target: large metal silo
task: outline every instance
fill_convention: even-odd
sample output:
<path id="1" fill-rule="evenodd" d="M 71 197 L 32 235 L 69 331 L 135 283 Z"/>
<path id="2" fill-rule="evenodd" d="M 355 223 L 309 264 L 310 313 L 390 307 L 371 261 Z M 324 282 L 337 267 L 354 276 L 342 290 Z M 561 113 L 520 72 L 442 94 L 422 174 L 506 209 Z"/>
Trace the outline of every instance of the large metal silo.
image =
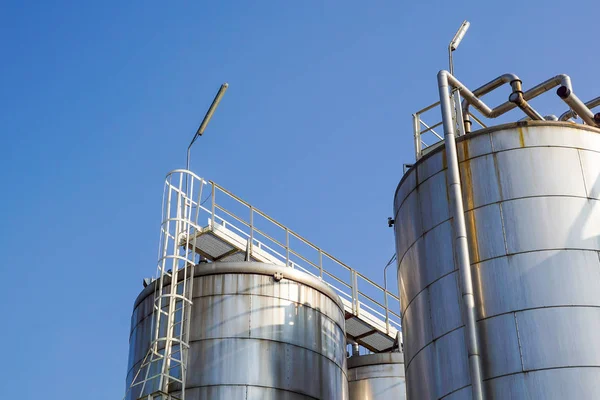
<path id="1" fill-rule="evenodd" d="M 349 400 L 382 400 L 386 399 L 401 400 L 406 399 L 405 376 L 403 357 L 403 353 L 392 352 L 349 357 L 348 362 L 349 396 Z"/>
<path id="2" fill-rule="evenodd" d="M 600 397 L 600 224 L 600 129 L 568 122 L 540 121 L 523 121 L 488 128 L 459 137 L 456 141 L 472 278 L 483 390 L 486 399 L 596 399 Z M 419 159 L 402 178 L 394 198 L 395 226 L 408 399 L 471 399 L 471 384 L 464 318 L 463 292 L 456 255 L 455 225 L 447 182 L 448 162 L 443 143 Z"/>
<path id="3" fill-rule="evenodd" d="M 194 276 L 189 341 L 190 346 L 186 388 L 186 400 L 212 399 L 284 399 L 288 400 L 305 399 L 347 399 L 348 393 L 343 304 L 329 286 L 307 274 L 285 267 L 255 262 L 217 262 L 200 264 L 196 267 Z M 127 382 L 128 387 L 148 350 L 151 335 L 154 283 L 144 289 L 136 300 L 132 319 L 129 366 Z M 129 391 L 128 399 L 134 399 L 136 395 Z"/>

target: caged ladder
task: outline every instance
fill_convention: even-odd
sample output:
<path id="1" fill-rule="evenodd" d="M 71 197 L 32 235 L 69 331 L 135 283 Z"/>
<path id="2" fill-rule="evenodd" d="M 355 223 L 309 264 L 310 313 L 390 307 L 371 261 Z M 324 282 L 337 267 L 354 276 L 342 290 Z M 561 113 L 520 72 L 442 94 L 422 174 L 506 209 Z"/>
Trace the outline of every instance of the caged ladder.
<path id="1" fill-rule="evenodd" d="M 192 303 L 194 267 L 198 261 L 195 246 L 190 240 L 198 229 L 197 224 L 204 180 L 189 179 L 181 174 L 177 176 L 169 176 L 166 182 L 163 200 L 163 212 L 159 250 L 157 278 L 151 283 L 154 287 L 154 294 L 151 337 L 148 344 L 148 351 L 127 390 L 125 400 L 185 400 L 185 385 L 188 361 L 189 337 Z M 175 280 L 177 284 L 171 284 Z"/>

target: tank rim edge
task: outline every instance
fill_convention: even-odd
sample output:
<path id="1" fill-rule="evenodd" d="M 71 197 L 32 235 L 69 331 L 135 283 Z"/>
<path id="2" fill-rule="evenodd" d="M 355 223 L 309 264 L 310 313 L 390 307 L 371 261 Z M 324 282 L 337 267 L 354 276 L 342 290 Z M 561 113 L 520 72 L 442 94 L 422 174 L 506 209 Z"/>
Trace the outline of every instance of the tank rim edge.
<path id="1" fill-rule="evenodd" d="M 404 364 L 404 357 L 403 353 L 397 352 L 392 352 L 390 353 L 378 353 L 359 356 L 349 357 L 347 360 L 347 366 L 348 370 L 355 368 L 366 366 L 374 365 L 387 364 Z"/>
<path id="2" fill-rule="evenodd" d="M 589 131 L 600 134 L 600 128 L 564 121 L 517 121 L 488 127 L 477 130 L 463 136 L 457 137 L 457 143 L 482 135 L 491 133 L 497 131 L 520 127 L 533 127 L 548 126 L 557 127 L 557 126 L 577 129 Z M 420 164 L 429 158 L 445 149 L 445 145 L 439 145 L 436 149 L 415 161 L 413 165 L 401 178 L 394 192 L 394 205 L 396 201 L 396 197 L 401 186 L 408 177 L 418 166 Z"/>
<path id="3" fill-rule="evenodd" d="M 330 287 L 325 283 L 307 273 L 283 266 L 259 262 L 212 262 L 204 264 L 198 264 L 195 269 L 194 277 L 227 274 L 252 274 L 268 276 L 272 276 L 276 273 L 282 273 L 284 279 L 286 279 L 301 283 L 314 289 L 325 295 L 335 302 L 343 314 L 345 314 L 344 306 L 338 294 Z M 157 281 L 155 281 L 143 289 L 135 299 L 133 309 L 137 308 L 143 300 L 154 292 L 154 287 Z"/>

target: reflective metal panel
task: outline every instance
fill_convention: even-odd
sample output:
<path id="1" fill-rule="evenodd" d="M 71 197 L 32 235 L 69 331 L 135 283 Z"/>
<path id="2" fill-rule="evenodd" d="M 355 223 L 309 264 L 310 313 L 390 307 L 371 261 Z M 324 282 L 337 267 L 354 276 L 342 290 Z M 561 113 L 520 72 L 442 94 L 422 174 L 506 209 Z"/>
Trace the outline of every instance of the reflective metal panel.
<path id="1" fill-rule="evenodd" d="M 459 303 L 460 295 L 460 291 L 458 285 L 458 275 L 456 271 L 440 279 L 431 285 L 429 289 L 431 313 L 432 335 L 434 340 L 445 334 L 463 325 L 462 320 L 461 308 Z"/>
<path id="2" fill-rule="evenodd" d="M 549 196 L 556 195 L 585 197 L 586 195 L 579 157 L 577 149 L 554 147 L 536 147 L 532 148 L 523 148 L 501 152 L 496 155 L 503 200 L 534 196 Z"/>
<path id="3" fill-rule="evenodd" d="M 479 322 L 481 348 L 484 355 L 482 369 L 483 379 L 487 379 L 495 377 L 514 373 L 522 371 L 522 366 L 516 322 L 514 313 L 510 313 L 486 319 Z"/>
<path id="4" fill-rule="evenodd" d="M 402 308 L 403 313 L 408 304 L 413 300 L 416 295 L 426 287 L 427 283 L 425 274 L 428 273 L 426 269 L 421 267 L 421 263 L 423 263 L 426 255 L 426 248 L 423 238 L 420 238 L 409 249 L 399 263 L 399 279 L 400 285 L 403 290 L 401 293 L 402 299 Z"/>
<path id="5" fill-rule="evenodd" d="M 547 308 L 517 312 L 516 317 L 519 333 L 524 371 L 567 366 L 593 366 L 600 367 L 600 342 L 597 337 L 600 330 L 600 308 L 594 307 L 559 307 L 555 308 Z"/>
<path id="6" fill-rule="evenodd" d="M 491 204 L 465 213 L 465 217 L 469 242 L 469 251 L 472 264 L 480 261 L 501 256 L 506 254 L 503 225 L 500 208 L 500 204 Z"/>
<path id="7" fill-rule="evenodd" d="M 416 163 L 417 175 L 420 182 L 421 182 L 446 168 L 445 155 L 443 152 L 436 152 L 427 157 L 427 163 Z M 399 186 L 404 186 L 404 183 L 401 185 Z"/>
<path id="8" fill-rule="evenodd" d="M 471 260 L 483 378 L 487 399 L 595 399 L 600 397 L 600 278 L 600 130 L 590 126 L 542 122 L 508 124 L 460 137 L 457 142 Z M 444 148 L 440 146 L 421 158 L 407 174 L 415 174 L 418 203 L 405 203 L 394 211 L 403 217 L 396 221 L 397 249 L 406 251 L 420 226 L 423 234 L 414 251 L 409 251 L 399 264 L 408 399 L 455 399 L 470 398 L 470 380 L 463 334 L 461 289 L 454 275 L 452 219 L 436 224 L 446 213 L 448 201 L 441 183 L 434 180 L 443 162 Z M 420 173 L 427 171 L 427 181 Z"/>
<path id="9" fill-rule="evenodd" d="M 553 306 L 580 305 L 600 306 L 600 263 L 597 252 L 576 250 L 552 250 L 517 254 L 486 261 L 479 264 L 474 269 L 474 276 L 478 297 L 478 317 L 483 318 L 521 310 Z"/>
<path id="10" fill-rule="evenodd" d="M 355 356 L 348 359 L 349 396 L 350 400 L 381 400 L 388 399 L 401 400 L 406 399 L 406 393 L 403 358 L 402 353 L 384 353 L 359 356 Z"/>
<path id="11" fill-rule="evenodd" d="M 446 191 L 446 177 L 445 170 L 434 175 L 425 181 L 420 183 L 417 190 L 419 194 L 420 207 L 422 215 L 422 224 L 423 232 L 427 232 L 435 226 L 444 221 L 450 218 L 448 203 L 447 199 L 448 195 Z"/>
<path id="12" fill-rule="evenodd" d="M 465 211 L 497 202 L 501 200 L 500 186 L 497 179 L 489 174 L 495 167 L 495 155 L 485 155 L 477 158 L 470 159 L 459 164 L 460 172 L 465 182 L 462 186 L 463 201 Z"/>
<path id="13" fill-rule="evenodd" d="M 489 135 L 485 135 L 471 134 L 469 140 L 462 141 L 457 147 L 457 152 L 459 161 L 464 161 L 469 159 L 473 159 L 480 156 L 487 154 L 492 153 L 492 148 L 491 139 Z"/>
<path id="14" fill-rule="evenodd" d="M 446 221 L 425 234 L 423 238 L 425 246 L 424 264 L 421 273 L 425 275 L 426 286 L 445 275 L 455 270 L 453 251 L 452 226 L 451 221 Z"/>
<path id="15" fill-rule="evenodd" d="M 438 399 L 436 392 L 436 382 L 437 378 L 436 374 L 437 368 L 436 362 L 434 356 L 433 346 L 427 346 L 418 353 L 407 366 L 406 371 L 406 379 L 407 399 L 411 400 L 415 399 L 422 400 L 434 400 Z M 405 341 L 405 349 L 407 347 Z"/>
<path id="16" fill-rule="evenodd" d="M 587 197 L 596 199 L 600 199 L 600 153 L 593 151 L 578 150 L 579 152 L 585 184 Z"/>
<path id="17" fill-rule="evenodd" d="M 396 248 L 398 256 L 401 260 L 408 248 L 422 235 L 422 227 L 421 216 L 418 192 L 413 190 L 408 196 L 400 208 L 395 211 L 395 222 L 394 226 L 396 231 Z"/>
<path id="18" fill-rule="evenodd" d="M 204 273 L 201 264 L 196 268 L 190 338 L 189 365 L 186 388 L 186 400 L 212 399 L 287 399 L 291 400 L 310 399 L 347 399 L 348 393 L 344 323 L 344 314 L 341 302 L 322 282 L 305 276 L 301 282 L 285 277 L 291 275 L 286 267 L 260 265 L 266 271 L 282 270 L 284 278 L 277 281 L 272 274 L 268 275 L 259 268 L 238 269 L 238 273 L 231 273 L 232 266 L 257 266 L 259 263 L 213 263 L 209 274 Z M 130 382 L 148 349 L 151 325 L 152 292 L 146 289 L 136 303 L 130 342 L 130 361 L 127 381 Z M 128 400 L 134 399 L 130 393 Z"/>
<path id="19" fill-rule="evenodd" d="M 530 251 L 560 249 L 581 249 L 600 250 L 600 201 L 585 198 L 565 197 L 543 197 L 527 198 L 503 202 L 502 208 L 507 245 L 509 254 Z"/>
<path id="20" fill-rule="evenodd" d="M 571 127 L 563 125 L 559 126 L 552 124 L 537 124 L 534 126 L 519 126 L 507 127 L 506 125 L 500 129 L 489 129 L 487 134 L 491 135 L 492 145 L 495 152 L 512 149 L 526 147 L 538 147 L 542 146 L 559 147 L 567 147 L 584 149 L 596 151 L 600 151 L 600 137 L 596 129 L 580 125 Z"/>
<path id="21" fill-rule="evenodd" d="M 470 384 L 470 379 L 467 355 L 465 351 L 466 347 L 464 337 L 464 327 L 451 332 L 440 338 L 429 346 L 434 346 L 436 363 L 438 370 L 439 377 L 437 381 L 437 397 L 441 398 L 453 392 Z"/>
<path id="22" fill-rule="evenodd" d="M 568 368 L 543 370 L 501 377 L 485 382 L 487 398 L 496 399 L 530 400 L 534 399 L 555 400 L 573 399 L 582 400 L 596 400 L 600 391 L 600 368 L 581 367 L 579 368 Z"/>
<path id="23" fill-rule="evenodd" d="M 432 341 L 432 333 L 428 291 L 427 288 L 414 298 L 404 313 L 402 322 L 406 361 L 410 363 L 416 353 Z"/>

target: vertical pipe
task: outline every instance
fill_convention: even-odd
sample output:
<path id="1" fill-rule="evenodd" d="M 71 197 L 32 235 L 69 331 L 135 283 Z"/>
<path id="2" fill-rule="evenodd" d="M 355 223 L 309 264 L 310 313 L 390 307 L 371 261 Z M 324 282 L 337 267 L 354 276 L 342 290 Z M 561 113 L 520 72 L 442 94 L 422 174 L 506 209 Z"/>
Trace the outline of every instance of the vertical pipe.
<path id="1" fill-rule="evenodd" d="M 481 365 L 476 328 L 474 297 L 465 220 L 455 136 L 455 130 L 453 125 L 451 104 L 449 92 L 449 73 L 441 70 L 438 74 L 438 82 L 444 130 L 445 145 L 447 160 L 447 185 L 454 221 L 455 249 L 455 257 L 457 261 L 461 277 L 462 295 L 466 319 L 465 326 L 472 390 L 472 399 L 477 400 L 482 400 L 483 396 L 481 372 Z"/>

